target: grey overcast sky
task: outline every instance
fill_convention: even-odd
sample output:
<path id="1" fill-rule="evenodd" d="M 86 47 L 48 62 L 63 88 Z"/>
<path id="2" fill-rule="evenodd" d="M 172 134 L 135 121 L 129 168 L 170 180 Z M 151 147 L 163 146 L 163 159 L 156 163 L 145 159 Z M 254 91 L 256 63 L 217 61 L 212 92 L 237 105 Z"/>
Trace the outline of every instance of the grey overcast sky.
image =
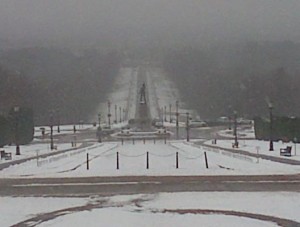
<path id="1" fill-rule="evenodd" d="M 289 40 L 297 42 L 300 40 L 300 0 L 0 0 L 0 40 L 39 40 L 43 39 L 52 40 L 80 40 L 80 42 L 103 39 L 122 40 L 133 40 L 146 41 L 151 38 L 174 38 L 190 41 L 194 39 L 203 40 L 236 40 L 240 39 L 257 40 Z"/>

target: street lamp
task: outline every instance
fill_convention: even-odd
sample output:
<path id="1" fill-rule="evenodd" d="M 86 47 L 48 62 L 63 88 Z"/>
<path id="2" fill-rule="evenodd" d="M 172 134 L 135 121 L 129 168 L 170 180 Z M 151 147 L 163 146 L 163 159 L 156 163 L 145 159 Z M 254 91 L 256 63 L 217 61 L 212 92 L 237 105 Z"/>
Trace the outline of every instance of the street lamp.
<path id="1" fill-rule="evenodd" d="M 295 153 L 295 157 L 296 155 L 296 150 L 298 139 L 296 135 L 297 135 L 297 129 L 296 131 L 297 127 L 297 123 L 298 121 L 296 117 L 290 117 L 292 118 L 293 128 L 293 133 L 292 137 L 293 136 L 294 147 Z"/>
<path id="2" fill-rule="evenodd" d="M 122 120 L 122 109 L 123 108 L 119 107 L 119 121 L 121 124 Z"/>
<path id="3" fill-rule="evenodd" d="M 14 107 L 15 124 L 15 139 L 16 151 L 16 155 L 20 155 L 19 137 L 19 112 L 20 108 L 17 106 Z"/>
<path id="4" fill-rule="evenodd" d="M 228 117 L 228 130 L 231 130 L 232 125 L 230 124 L 232 124 L 231 120 L 232 122 L 231 115 L 232 111 L 232 107 L 230 104 L 228 107 L 229 116 Z"/>
<path id="5" fill-rule="evenodd" d="M 126 119 L 126 112 L 124 108 L 123 109 L 123 121 L 127 120 Z"/>
<path id="6" fill-rule="evenodd" d="M 99 112 L 98 117 L 98 122 L 100 128 L 101 126 L 101 114 Z"/>
<path id="7" fill-rule="evenodd" d="M 165 106 L 164 106 L 164 121 L 167 122 L 167 115 L 166 117 L 167 114 L 167 110 L 166 112 L 167 107 Z"/>
<path id="8" fill-rule="evenodd" d="M 98 142 L 102 143 L 100 142 L 102 142 L 101 135 L 102 131 L 101 124 L 101 115 L 99 112 L 98 117 L 99 128 L 98 126 L 97 131 Z"/>
<path id="9" fill-rule="evenodd" d="M 53 150 L 54 149 L 53 134 L 53 114 L 51 111 L 50 116 L 50 149 Z"/>
<path id="10" fill-rule="evenodd" d="M 171 124 L 172 122 L 172 115 L 171 114 L 172 104 L 169 104 L 169 114 L 170 120 L 169 118 L 170 122 Z"/>
<path id="11" fill-rule="evenodd" d="M 108 104 L 108 112 L 107 117 L 108 115 L 108 119 L 109 129 L 111 127 L 111 123 L 110 119 L 111 115 L 110 108 L 111 104 L 109 100 L 107 104 Z"/>
<path id="12" fill-rule="evenodd" d="M 237 131 L 237 113 L 238 112 L 234 111 L 234 147 L 237 148 L 238 148 L 238 144 Z"/>
<path id="13" fill-rule="evenodd" d="M 178 105 L 179 103 L 177 99 L 176 101 L 176 137 L 178 140 L 179 134 L 179 120 Z"/>
<path id="14" fill-rule="evenodd" d="M 161 117 L 161 122 L 163 128 L 164 122 L 164 114 L 163 107 L 161 107 L 161 115 L 160 113 Z"/>
<path id="15" fill-rule="evenodd" d="M 187 139 L 187 141 L 188 143 L 190 139 L 189 136 L 189 112 L 187 112 L 186 115 L 187 116 L 186 123 Z"/>
<path id="16" fill-rule="evenodd" d="M 298 142 L 297 137 L 295 137 L 293 138 L 294 146 L 295 150 L 294 148 L 295 152 L 294 151 L 295 155 L 296 157 L 296 154 L 297 142 L 297 140 Z"/>
<path id="17" fill-rule="evenodd" d="M 58 109 L 57 112 L 57 132 L 60 133 L 60 114 Z"/>
<path id="18" fill-rule="evenodd" d="M 179 103 L 177 99 L 176 101 L 176 128 L 178 131 L 179 123 L 179 119 L 178 106 Z"/>
<path id="19" fill-rule="evenodd" d="M 117 123 L 117 105 L 115 105 L 115 123 Z"/>
<path id="20" fill-rule="evenodd" d="M 269 109 L 270 125 L 269 137 L 270 141 L 269 146 L 269 151 L 274 151 L 273 144 L 273 115 L 272 110 L 273 112 L 273 107 L 272 103 L 269 103 Z"/>

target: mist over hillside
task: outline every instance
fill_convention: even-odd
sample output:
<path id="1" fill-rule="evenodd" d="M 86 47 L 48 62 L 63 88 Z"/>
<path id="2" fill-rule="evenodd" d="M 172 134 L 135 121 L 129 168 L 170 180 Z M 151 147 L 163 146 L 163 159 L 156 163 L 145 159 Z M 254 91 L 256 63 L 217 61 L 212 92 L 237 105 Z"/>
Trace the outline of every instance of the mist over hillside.
<path id="1" fill-rule="evenodd" d="M 282 1 L 242 0 L 121 0 L 53 0 L 49 1 L 31 0 L 0 0 L 0 59 L 1 71 L 0 109 L 4 112 L 13 105 L 27 105 L 33 107 L 38 122 L 48 122 L 49 110 L 56 110 L 64 121 L 69 122 L 84 119 L 94 111 L 99 103 L 104 100 L 106 94 L 121 66 L 135 67 L 145 64 L 163 68 L 169 76 L 177 85 L 184 100 L 191 108 L 196 109 L 203 118 L 214 117 L 231 114 L 235 110 L 244 116 L 264 115 L 268 113 L 268 103 L 273 102 L 275 114 L 294 116 L 300 116 L 298 101 L 299 93 L 300 51 L 299 0 Z"/>
<path id="2" fill-rule="evenodd" d="M 298 103 L 300 79 L 300 65 L 297 63 L 300 58 L 300 45 L 292 42 L 254 42 L 241 45 L 233 45 L 229 46 L 223 45 L 216 46 L 210 49 L 202 49 L 195 46 L 189 48 L 178 50 L 172 50 L 165 58 L 164 63 L 164 67 L 170 78 L 176 82 L 185 101 L 196 108 L 201 117 L 207 118 L 232 115 L 234 110 L 238 111 L 241 116 L 253 117 L 259 115 L 268 115 L 268 103 L 273 103 L 275 109 L 275 113 L 279 115 L 296 116 L 300 116 L 300 109 Z"/>
<path id="3" fill-rule="evenodd" d="M 2 112 L 6 112 L 10 108 L 15 105 L 32 107 L 34 111 L 36 123 L 48 124 L 49 120 L 50 112 L 53 112 L 56 118 L 60 118 L 61 123 L 76 123 L 80 120 L 88 121 L 87 117 L 95 112 L 100 102 L 105 100 L 107 92 L 119 70 L 120 62 L 119 56 L 115 53 L 102 54 L 92 50 L 84 52 L 80 57 L 65 49 L 33 48 L 29 49 L 22 49 L 4 52 L 0 58 L 1 69 L 0 73 L 1 85 L 0 95 L 1 107 Z"/>

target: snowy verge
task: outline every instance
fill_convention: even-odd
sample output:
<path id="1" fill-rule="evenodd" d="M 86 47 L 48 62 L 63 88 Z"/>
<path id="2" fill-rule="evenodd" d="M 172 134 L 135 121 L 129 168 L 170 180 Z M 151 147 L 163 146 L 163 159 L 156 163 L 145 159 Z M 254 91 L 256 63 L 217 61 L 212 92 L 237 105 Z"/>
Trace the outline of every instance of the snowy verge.
<path id="1" fill-rule="evenodd" d="M 250 192 L 236 192 L 232 193 L 228 192 L 190 192 L 186 193 L 163 193 L 148 195 L 137 195 L 105 197 L 77 198 L 20 198 L 0 197 L 0 203 L 6 205 L 0 207 L 0 211 L 3 218 L 0 219 L 0 226 L 9 226 L 38 216 L 42 213 L 49 214 L 50 220 L 45 222 L 38 219 L 40 224 L 36 223 L 38 227 L 44 226 L 99 226 L 100 222 L 102 226 L 199 226 L 245 226 L 249 227 L 274 226 L 279 226 L 275 223 L 270 221 L 262 221 L 255 218 L 245 218 L 233 215 L 209 214 L 202 214 L 192 213 L 188 214 L 166 213 L 165 210 L 196 210 L 203 209 L 233 211 L 245 213 L 265 215 L 273 217 L 281 218 L 300 222 L 300 218 L 298 214 L 300 204 L 299 193 L 277 192 Z M 63 209 L 83 206 L 94 208 L 81 211 L 64 211 L 63 215 L 55 216 L 55 212 Z M 52 212 L 53 218 L 52 220 L 50 212 Z M 16 213 L 19 215 L 11 215 Z"/>

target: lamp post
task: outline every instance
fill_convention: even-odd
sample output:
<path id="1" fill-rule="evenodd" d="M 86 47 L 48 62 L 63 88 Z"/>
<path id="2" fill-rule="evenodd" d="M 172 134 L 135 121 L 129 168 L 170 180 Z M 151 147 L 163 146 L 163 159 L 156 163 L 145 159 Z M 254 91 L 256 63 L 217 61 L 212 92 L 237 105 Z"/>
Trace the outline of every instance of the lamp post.
<path id="1" fill-rule="evenodd" d="M 292 126 L 290 126 L 292 129 L 292 135 L 293 139 L 292 140 L 294 144 L 295 155 L 296 157 L 296 146 L 298 139 L 296 136 L 297 134 L 297 129 L 296 131 L 297 127 L 297 118 L 293 116 L 292 115 L 291 120 Z"/>
<path id="2" fill-rule="evenodd" d="M 170 117 L 169 122 L 172 123 L 172 115 L 171 114 L 172 104 L 169 104 L 169 119 Z"/>
<path id="3" fill-rule="evenodd" d="M 165 106 L 164 106 L 164 121 L 167 122 L 167 115 L 166 117 L 167 113 L 167 109 L 166 111 L 167 107 Z"/>
<path id="4" fill-rule="evenodd" d="M 100 128 L 101 126 L 101 113 L 99 113 L 98 116 L 98 122 Z"/>
<path id="5" fill-rule="evenodd" d="M 123 121 L 127 120 L 126 119 L 126 113 L 124 107 L 123 109 Z"/>
<path id="6" fill-rule="evenodd" d="M 234 147 L 237 148 L 238 148 L 238 144 L 237 131 L 237 113 L 238 112 L 234 111 Z"/>
<path id="7" fill-rule="evenodd" d="M 272 114 L 273 110 L 273 106 L 272 103 L 269 103 L 269 109 L 270 125 L 269 137 L 270 141 L 269 146 L 269 151 L 274 151 L 273 144 L 273 112 Z"/>
<path id="8" fill-rule="evenodd" d="M 189 136 L 189 112 L 187 112 L 186 115 L 187 116 L 186 123 L 187 139 L 187 141 L 188 143 L 190 139 Z"/>
<path id="9" fill-rule="evenodd" d="M 164 115 L 163 111 L 163 107 L 161 107 L 161 120 L 162 128 L 164 124 L 164 119 L 163 121 L 164 117 L 163 115 Z"/>
<path id="10" fill-rule="evenodd" d="M 117 120 L 117 105 L 115 105 L 115 123 L 119 122 Z"/>
<path id="11" fill-rule="evenodd" d="M 176 101 L 176 128 L 178 131 L 179 123 L 179 119 L 178 106 L 179 103 L 177 99 Z"/>
<path id="12" fill-rule="evenodd" d="M 101 144 L 102 140 L 101 135 L 102 131 L 101 126 L 101 115 L 99 112 L 98 117 L 98 122 L 99 126 L 97 130 L 98 142 L 100 142 Z"/>
<path id="13" fill-rule="evenodd" d="M 228 117 L 228 130 L 231 130 L 232 124 L 231 114 L 232 112 L 232 107 L 230 104 L 228 107 L 229 116 Z"/>
<path id="14" fill-rule="evenodd" d="M 53 150 L 54 149 L 53 136 L 53 114 L 51 111 L 50 116 L 50 150 Z"/>
<path id="15" fill-rule="evenodd" d="M 57 112 L 57 132 L 60 133 L 60 114 L 58 109 Z"/>
<path id="16" fill-rule="evenodd" d="M 19 106 L 15 106 L 14 109 L 15 125 L 15 139 L 16 151 L 16 155 L 20 155 L 19 137 L 19 110 L 20 110 Z"/>
<path id="17" fill-rule="evenodd" d="M 108 115 L 108 119 L 109 129 L 111 126 L 111 120 L 110 122 L 111 115 L 110 108 L 111 104 L 109 100 L 107 104 L 108 104 L 108 112 L 107 117 Z"/>
<path id="18" fill-rule="evenodd" d="M 178 140 L 179 134 L 179 118 L 178 107 L 178 103 L 179 103 L 177 99 L 176 102 L 176 137 Z"/>
<path id="19" fill-rule="evenodd" d="M 123 108 L 119 107 L 119 121 L 121 124 L 122 120 L 122 109 Z"/>

